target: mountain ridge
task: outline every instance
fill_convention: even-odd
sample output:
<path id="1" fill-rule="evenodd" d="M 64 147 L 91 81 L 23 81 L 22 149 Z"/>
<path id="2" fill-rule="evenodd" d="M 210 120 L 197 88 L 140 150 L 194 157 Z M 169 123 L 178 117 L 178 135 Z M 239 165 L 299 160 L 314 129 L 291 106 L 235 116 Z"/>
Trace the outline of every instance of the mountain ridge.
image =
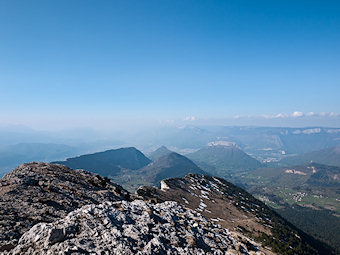
<path id="1" fill-rule="evenodd" d="M 207 146 L 193 153 L 187 154 L 186 156 L 191 159 L 195 162 L 200 166 L 211 174 L 216 175 L 221 177 L 225 177 L 232 173 L 241 171 L 244 172 L 253 170 L 263 165 L 260 162 L 250 156 L 243 151 L 236 145 L 230 145 L 212 144 L 212 143 Z"/>
<path id="2" fill-rule="evenodd" d="M 73 158 L 69 158 L 65 161 L 57 161 L 52 163 L 62 164 L 75 169 L 82 169 L 100 174 L 106 176 L 113 176 L 119 174 L 122 169 L 126 169 L 135 170 L 139 169 L 145 166 L 151 162 L 142 152 L 138 150 L 134 147 L 127 147 L 125 148 L 113 149 L 101 152 L 83 155 Z"/>
<path id="3" fill-rule="evenodd" d="M 165 178 L 178 177 L 183 177 L 189 173 L 206 173 L 193 162 L 191 160 L 184 156 L 175 152 L 170 153 L 162 156 L 150 163 L 146 166 L 142 168 L 135 171 L 123 170 L 122 174 L 118 176 L 111 178 L 116 182 L 123 186 L 130 191 L 135 191 L 138 187 L 142 185 L 159 186 L 161 180 Z"/>
<path id="4" fill-rule="evenodd" d="M 163 146 L 160 147 L 154 151 L 149 154 L 148 157 L 153 161 L 154 161 L 161 157 L 166 155 L 167 154 L 171 153 L 172 151 L 167 148 L 167 147 L 163 145 Z"/>

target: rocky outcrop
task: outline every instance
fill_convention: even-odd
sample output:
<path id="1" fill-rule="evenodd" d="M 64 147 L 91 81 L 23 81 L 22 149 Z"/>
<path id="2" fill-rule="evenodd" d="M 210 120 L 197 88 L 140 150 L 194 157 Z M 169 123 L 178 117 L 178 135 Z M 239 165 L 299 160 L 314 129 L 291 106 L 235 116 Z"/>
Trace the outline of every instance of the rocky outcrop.
<path id="1" fill-rule="evenodd" d="M 81 170 L 73 170 L 67 167 L 59 165 L 33 162 L 33 163 L 24 164 L 4 176 L 0 181 L 0 252 L 12 249 L 17 243 L 22 234 L 38 222 L 52 222 L 60 218 L 64 217 L 70 212 L 87 204 L 96 204 L 106 201 L 118 201 L 124 199 L 129 199 L 129 194 L 118 185 L 112 183 L 109 179 Z M 52 242 L 61 238 L 61 232 L 53 232 L 50 237 Z"/>
<path id="2" fill-rule="evenodd" d="M 263 254 L 255 243 L 246 238 L 237 235 L 215 223 L 209 221 L 198 213 L 189 209 L 184 208 L 175 202 L 166 202 L 153 205 L 140 200 L 136 200 L 132 202 L 125 201 L 117 202 L 106 202 L 96 205 L 87 205 L 70 213 L 64 218 L 52 223 L 38 223 L 21 237 L 17 246 L 9 253 L 14 255 L 25 254 L 125 254 L 243 254 Z"/>
<path id="3" fill-rule="evenodd" d="M 208 219 L 217 223 L 224 227 L 234 231 L 242 233 L 249 238 L 260 241 L 266 246 L 272 247 L 272 250 L 281 254 L 289 251 L 296 254 L 319 254 L 315 245 L 314 240 L 294 227 L 277 214 L 263 203 L 241 188 L 221 178 L 198 174 L 189 174 L 183 178 L 172 178 L 161 181 L 161 189 L 145 186 L 140 187 L 137 191 L 139 198 L 149 202 L 158 203 L 166 201 L 175 201 L 185 207 L 200 213 Z"/>
<path id="4" fill-rule="evenodd" d="M 204 175 L 194 174 L 190 174 L 183 178 L 175 178 L 162 180 L 160 189 L 154 187 L 144 186 L 140 187 L 137 191 L 138 195 L 145 200 L 155 202 L 176 201 L 186 207 L 196 211 L 230 229 L 236 230 L 240 227 L 250 233 L 255 229 L 255 235 L 261 232 L 271 234 L 271 220 L 268 212 L 264 212 L 265 207 L 270 213 L 270 210 L 261 202 L 242 189 L 222 179 Z"/>

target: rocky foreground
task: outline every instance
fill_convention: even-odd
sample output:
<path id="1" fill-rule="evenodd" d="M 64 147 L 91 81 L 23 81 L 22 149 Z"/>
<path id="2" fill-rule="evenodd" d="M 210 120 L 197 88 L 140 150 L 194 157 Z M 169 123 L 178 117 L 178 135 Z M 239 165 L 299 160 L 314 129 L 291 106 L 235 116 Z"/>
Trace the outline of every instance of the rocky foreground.
<path id="1" fill-rule="evenodd" d="M 39 222 L 52 222 L 60 218 L 64 217 L 70 212 L 87 204 L 98 204 L 104 201 L 117 201 L 129 198 L 129 194 L 118 185 L 110 182 L 109 180 L 82 170 L 73 170 L 65 166 L 42 163 L 29 163 L 20 166 L 0 179 L 0 252 L 10 250 L 16 246 L 17 242 L 23 233 Z"/>
<path id="2" fill-rule="evenodd" d="M 312 241 L 244 190 L 222 179 L 196 174 L 190 174 L 185 177 L 163 180 L 161 189 L 141 186 L 136 195 L 132 195 L 108 179 L 83 170 L 74 170 L 61 165 L 34 162 L 20 166 L 0 179 L 0 254 L 137 254 L 318 254 L 330 254 L 315 249 Z"/>
<path id="3" fill-rule="evenodd" d="M 10 254 L 140 254 L 263 254 L 259 249 L 257 244 L 226 229 L 217 224 L 211 222 L 196 212 L 186 209 L 174 202 L 166 202 L 153 205 L 140 200 L 136 200 L 132 202 L 125 201 L 119 202 L 105 202 L 98 205 L 87 205 L 70 213 L 67 217 L 51 223 L 41 223 L 36 225 L 21 237 L 18 244 Z"/>

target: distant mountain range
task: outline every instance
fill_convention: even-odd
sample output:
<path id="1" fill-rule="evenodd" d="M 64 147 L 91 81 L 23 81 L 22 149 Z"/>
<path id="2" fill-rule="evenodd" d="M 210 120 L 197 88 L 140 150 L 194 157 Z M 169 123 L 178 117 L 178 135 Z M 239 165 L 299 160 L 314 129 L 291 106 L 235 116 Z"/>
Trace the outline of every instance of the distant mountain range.
<path id="1" fill-rule="evenodd" d="M 153 153 L 155 160 L 153 162 L 140 151 L 133 147 L 123 148 L 90 154 L 80 156 L 73 158 L 69 158 L 65 161 L 58 161 L 53 163 L 64 165 L 74 169 L 84 169 L 105 176 L 112 178 L 116 182 L 122 185 L 131 191 L 136 189 L 141 185 L 159 185 L 160 181 L 165 178 L 176 177 L 183 177 L 189 173 L 207 173 L 202 170 L 194 163 L 186 157 L 166 149 L 166 147 L 162 147 Z"/>
<path id="2" fill-rule="evenodd" d="M 147 131 L 132 137 L 131 140 L 135 144 L 141 145 L 150 144 L 164 144 L 170 147 L 181 149 L 199 149 L 214 141 L 219 141 L 234 142 L 246 153 L 255 157 L 259 160 L 268 162 L 279 160 L 286 155 L 295 154 L 299 154 L 336 146 L 340 146 L 340 128 L 313 127 L 297 128 L 275 127 L 234 126 L 186 126 L 184 127 L 164 127 Z"/>
<path id="3" fill-rule="evenodd" d="M 15 131 L 9 129 L 7 130 L 0 129 L 0 156 L 2 149 L 9 145 L 14 145 L 20 143 L 33 143 L 31 142 L 62 144 L 78 148 L 77 153 L 60 158 L 53 158 L 50 160 L 61 160 L 64 158 L 96 151 L 102 151 L 114 147 L 130 145 L 132 144 L 146 151 L 157 145 L 166 145 L 178 152 L 191 151 L 201 149 L 209 143 L 216 141 L 229 142 L 236 143 L 243 151 L 262 162 L 276 162 L 289 155 L 306 153 L 332 147 L 340 146 L 340 128 L 313 127 L 297 128 L 275 127 L 233 126 L 195 126 L 173 127 L 166 127 L 144 130 L 134 135 L 113 133 L 109 134 L 102 134 L 92 130 L 80 129 L 57 133 L 49 132 L 41 132 L 19 128 Z M 117 142 L 117 138 L 122 139 Z"/>
<path id="4" fill-rule="evenodd" d="M 238 172 L 244 172 L 254 170 L 262 166 L 262 164 L 257 160 L 253 158 L 241 150 L 240 148 L 233 144 L 224 145 L 220 143 L 211 143 L 210 145 L 203 148 L 193 153 L 185 155 L 189 158 L 195 162 L 203 169 L 210 173 L 221 177 L 225 177 L 233 173 Z"/>
<path id="5" fill-rule="evenodd" d="M 90 154 L 79 156 L 80 157 L 69 158 L 65 161 L 57 161 L 53 163 L 55 163 L 64 165 L 74 169 L 82 169 L 97 173 L 104 176 L 114 176 L 119 174 L 122 169 L 136 170 L 141 168 L 149 164 L 152 161 L 146 157 L 142 152 L 133 147 L 123 148 L 111 150 Z"/>
<path id="6" fill-rule="evenodd" d="M 326 165 L 331 165 L 340 167 L 340 147 L 331 147 L 333 148 L 328 148 L 303 154 L 300 155 L 287 157 L 279 161 L 278 165 L 285 166 L 296 165 L 300 165 L 308 163 L 313 162 Z"/>

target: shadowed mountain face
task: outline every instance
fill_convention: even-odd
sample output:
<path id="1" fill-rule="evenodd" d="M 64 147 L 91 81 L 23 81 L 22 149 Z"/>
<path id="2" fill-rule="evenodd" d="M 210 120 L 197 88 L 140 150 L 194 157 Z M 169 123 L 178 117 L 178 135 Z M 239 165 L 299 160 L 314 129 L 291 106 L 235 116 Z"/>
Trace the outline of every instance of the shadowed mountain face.
<path id="1" fill-rule="evenodd" d="M 127 170 L 129 169 L 122 170 L 121 174 L 113 177 L 113 181 L 120 184 L 126 189 L 132 192 L 138 189 L 138 187 L 142 185 L 159 186 L 162 179 L 168 178 L 179 177 L 183 177 L 189 173 L 206 173 L 189 159 L 175 152 L 170 153 L 165 155 L 152 162 L 143 168 L 135 171 Z"/>
<path id="2" fill-rule="evenodd" d="M 153 183 L 159 183 L 163 179 L 168 178 L 179 177 L 183 177 L 189 173 L 203 173 L 205 172 L 201 169 L 194 163 L 186 157 L 174 152 L 163 156 L 159 158 L 142 169 L 139 170 L 139 172 L 144 179 L 150 181 Z"/>
<path id="3" fill-rule="evenodd" d="M 247 154 L 237 147 L 235 146 L 211 145 L 212 146 L 207 146 L 201 149 L 196 152 L 186 155 L 189 158 L 195 162 L 201 167 L 205 170 L 214 175 L 224 177 L 228 174 L 235 172 L 241 172 L 253 170 L 259 168 L 262 164 L 258 161 Z"/>
<path id="4" fill-rule="evenodd" d="M 119 174 L 122 169 L 126 169 L 135 170 L 139 169 L 145 166 L 151 162 L 145 155 L 134 147 L 128 148 L 122 148 L 114 150 L 110 150 L 102 152 L 95 153 L 67 159 L 66 161 L 53 162 L 67 166 L 74 169 L 82 169 L 97 173 L 104 176 L 113 176 Z"/>
<path id="5" fill-rule="evenodd" d="M 148 155 L 151 160 L 154 161 L 161 157 L 166 155 L 170 153 L 172 153 L 172 151 L 170 151 L 167 147 L 163 146 L 159 148 Z"/>
<path id="6" fill-rule="evenodd" d="M 331 147 L 333 148 L 329 148 L 318 151 L 311 152 L 295 156 L 286 157 L 279 162 L 279 165 L 288 166 L 296 165 L 300 165 L 308 163 L 313 162 L 326 165 L 331 165 L 340 167 L 340 147 Z"/>
<path id="7" fill-rule="evenodd" d="M 329 254 L 330 250 L 323 244 L 315 240 L 294 227 L 260 201 L 255 198 L 244 190 L 224 180 L 219 178 L 196 174 L 190 174 L 183 178 L 166 179 L 161 182 L 161 189 L 144 186 L 137 190 L 138 196 L 148 201 L 156 203 L 166 201 L 174 201 L 203 215 L 209 219 L 232 231 L 238 231 L 250 238 L 260 241 L 263 245 L 271 247 L 272 251 L 282 254 Z"/>

